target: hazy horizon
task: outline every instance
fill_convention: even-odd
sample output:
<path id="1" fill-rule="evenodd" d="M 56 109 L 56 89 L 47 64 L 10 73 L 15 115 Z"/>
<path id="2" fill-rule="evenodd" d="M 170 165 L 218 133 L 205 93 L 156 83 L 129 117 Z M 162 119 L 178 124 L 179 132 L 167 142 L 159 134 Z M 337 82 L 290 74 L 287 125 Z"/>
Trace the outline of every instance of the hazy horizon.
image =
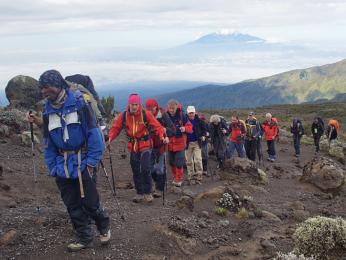
<path id="1" fill-rule="evenodd" d="M 346 3 L 337 0 L 329 1 L 316 0 L 279 2 L 274 0 L 220 1 L 177 1 L 171 2 L 150 0 L 138 2 L 129 2 L 105 0 L 96 1 L 62 0 L 48 0 L 42 1 L 14 0 L 0 3 L 1 20 L 0 34 L 1 38 L 0 57 L 0 90 L 4 89 L 8 81 L 13 77 L 20 74 L 38 78 L 43 71 L 54 68 L 59 70 L 64 75 L 79 73 L 90 75 L 97 86 L 127 84 L 133 82 L 175 80 L 230 83 L 273 75 L 285 71 L 336 62 L 346 57 L 346 36 L 343 32 L 346 24 L 344 17 Z M 297 53 L 288 48 L 274 51 L 233 51 L 228 55 L 217 55 L 203 59 L 166 59 L 161 50 L 170 50 L 195 40 L 202 36 L 217 32 L 228 34 L 236 31 L 262 38 L 268 43 L 286 46 L 297 46 L 302 49 Z"/>

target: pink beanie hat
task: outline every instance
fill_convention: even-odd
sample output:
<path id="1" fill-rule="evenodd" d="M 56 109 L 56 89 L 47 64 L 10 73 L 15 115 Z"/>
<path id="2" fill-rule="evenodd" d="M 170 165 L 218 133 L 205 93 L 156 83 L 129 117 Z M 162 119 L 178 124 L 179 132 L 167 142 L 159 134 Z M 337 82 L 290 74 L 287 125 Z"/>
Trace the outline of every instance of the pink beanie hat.
<path id="1" fill-rule="evenodd" d="M 136 104 L 140 105 L 141 103 L 140 98 L 138 94 L 131 94 L 129 97 L 128 101 L 128 105 L 132 104 Z"/>

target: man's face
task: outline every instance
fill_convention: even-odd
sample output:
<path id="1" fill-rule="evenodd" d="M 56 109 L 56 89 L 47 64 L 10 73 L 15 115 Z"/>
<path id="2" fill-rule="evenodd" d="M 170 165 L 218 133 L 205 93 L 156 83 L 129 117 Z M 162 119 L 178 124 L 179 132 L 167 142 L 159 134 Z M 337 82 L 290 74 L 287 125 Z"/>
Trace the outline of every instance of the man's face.
<path id="1" fill-rule="evenodd" d="M 188 116 L 190 119 L 194 119 L 195 117 L 195 112 L 190 112 L 189 114 L 188 112 Z"/>
<path id="2" fill-rule="evenodd" d="M 248 119 L 251 120 L 253 119 L 253 115 L 248 115 Z"/>
<path id="3" fill-rule="evenodd" d="M 157 107 L 156 106 L 154 107 L 149 110 L 153 115 L 155 115 L 157 111 Z"/>
<path id="4" fill-rule="evenodd" d="M 177 109 L 177 105 L 175 103 L 174 105 L 170 105 L 169 108 L 169 112 L 172 116 L 173 115 L 176 113 Z"/>
<path id="5" fill-rule="evenodd" d="M 130 113 L 134 113 L 138 112 L 139 106 L 139 105 L 135 103 L 131 103 L 133 104 L 130 104 L 129 109 L 130 107 Z"/>
<path id="6" fill-rule="evenodd" d="M 41 89 L 42 96 L 50 101 L 55 101 L 57 98 L 59 94 L 62 89 L 46 85 L 47 86 L 43 86 Z"/>
<path id="7" fill-rule="evenodd" d="M 266 116 L 266 119 L 269 123 L 271 120 L 271 116 Z"/>

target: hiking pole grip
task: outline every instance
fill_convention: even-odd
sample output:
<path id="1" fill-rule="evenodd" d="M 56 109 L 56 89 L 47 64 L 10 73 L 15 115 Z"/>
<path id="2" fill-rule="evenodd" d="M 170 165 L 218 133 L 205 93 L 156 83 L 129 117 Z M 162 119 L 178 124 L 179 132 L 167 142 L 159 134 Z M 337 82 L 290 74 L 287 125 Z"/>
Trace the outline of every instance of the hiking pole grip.
<path id="1" fill-rule="evenodd" d="M 34 137 L 33 126 L 33 122 L 30 122 L 30 126 L 31 138 L 32 143 L 34 143 Z M 29 116 L 33 115 L 32 114 L 32 110 L 29 110 Z"/>

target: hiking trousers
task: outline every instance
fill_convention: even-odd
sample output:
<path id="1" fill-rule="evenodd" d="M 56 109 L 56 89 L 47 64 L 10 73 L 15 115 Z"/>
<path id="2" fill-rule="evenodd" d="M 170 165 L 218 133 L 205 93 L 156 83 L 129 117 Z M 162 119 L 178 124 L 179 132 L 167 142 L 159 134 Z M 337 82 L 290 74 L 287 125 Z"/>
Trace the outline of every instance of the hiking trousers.
<path id="1" fill-rule="evenodd" d="M 256 152 L 258 152 L 258 148 L 257 147 L 258 143 L 257 139 L 246 139 L 245 142 L 245 149 L 247 158 L 253 161 L 256 161 Z"/>
<path id="2" fill-rule="evenodd" d="M 314 139 L 315 151 L 317 154 L 320 150 L 320 142 L 321 136 L 319 135 L 313 136 Z"/>
<path id="3" fill-rule="evenodd" d="M 245 157 L 245 153 L 244 144 L 242 143 L 238 143 L 230 141 L 228 141 L 227 146 L 226 155 L 228 159 L 232 159 L 231 158 L 234 152 L 234 150 L 237 150 L 238 155 L 240 158 L 244 158 Z"/>
<path id="4" fill-rule="evenodd" d="M 201 149 L 202 154 L 202 158 L 203 172 L 207 172 L 208 170 L 208 142 L 206 141 L 204 142 L 202 142 Z"/>
<path id="5" fill-rule="evenodd" d="M 267 140 L 267 145 L 268 149 L 267 151 L 270 159 L 276 159 L 275 143 L 275 141 L 273 140 Z"/>
<path id="6" fill-rule="evenodd" d="M 299 135 L 293 135 L 293 140 L 295 152 L 295 153 L 298 157 L 300 154 L 301 138 L 301 136 Z"/>
<path id="7" fill-rule="evenodd" d="M 192 180 L 192 179 L 200 181 L 202 180 L 203 165 L 202 162 L 202 152 L 198 142 L 197 141 L 195 142 L 191 142 L 188 144 L 188 148 L 185 153 L 186 157 L 187 167 L 188 176 L 188 180 Z"/>
<path id="8" fill-rule="evenodd" d="M 166 178 L 166 170 L 165 153 L 160 154 L 159 150 L 157 151 L 153 150 L 151 157 L 151 176 L 155 183 L 155 189 L 159 191 L 164 191 L 165 184 Z"/>
<path id="9" fill-rule="evenodd" d="M 217 159 L 219 163 L 224 161 L 225 157 L 226 149 L 226 143 L 223 137 L 218 137 L 213 140 L 213 148 Z"/>
<path id="10" fill-rule="evenodd" d="M 171 169 L 173 176 L 174 181 L 179 182 L 181 182 L 183 179 L 183 173 L 184 171 L 183 167 L 185 163 L 185 150 L 183 150 L 181 151 L 174 152 L 170 151 L 168 152 L 170 167 L 171 165 Z"/>
<path id="11" fill-rule="evenodd" d="M 141 152 L 131 152 L 130 158 L 130 162 L 133 174 L 133 179 L 135 186 L 136 191 L 138 195 L 151 194 L 152 188 L 151 165 L 151 157 L 152 151 L 153 150 L 149 149 Z"/>
<path id="12" fill-rule="evenodd" d="M 79 180 L 77 179 L 69 179 L 56 177 L 56 183 L 61 194 L 61 197 L 67 209 L 74 229 L 77 235 L 78 241 L 84 244 L 90 243 L 93 239 L 92 227 L 89 220 L 93 219 L 100 234 L 105 234 L 109 231 L 110 220 L 103 207 L 101 206 L 98 192 L 96 188 L 96 168 L 90 176 L 87 169 L 82 174 L 82 179 L 85 197 L 81 199 Z"/>

